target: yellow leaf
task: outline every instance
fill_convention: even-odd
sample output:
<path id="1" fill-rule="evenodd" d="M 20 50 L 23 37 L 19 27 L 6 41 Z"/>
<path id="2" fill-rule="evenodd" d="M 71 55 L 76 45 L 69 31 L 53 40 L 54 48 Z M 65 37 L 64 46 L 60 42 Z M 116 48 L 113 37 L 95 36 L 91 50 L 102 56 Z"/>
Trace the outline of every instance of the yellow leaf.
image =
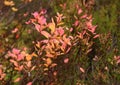
<path id="1" fill-rule="evenodd" d="M 11 10 L 15 12 L 19 10 L 18 9 L 14 7 L 10 8 L 13 9 Z"/>
<path id="2" fill-rule="evenodd" d="M 15 5 L 13 1 L 7 1 L 5 0 L 4 3 L 4 5 L 9 6 L 14 6 Z"/>
<path id="3" fill-rule="evenodd" d="M 43 65 L 46 67 L 48 67 L 48 65 L 46 64 Z"/>
<path id="4" fill-rule="evenodd" d="M 48 23 L 50 24 L 48 25 L 51 31 L 52 34 L 55 30 L 55 23 L 52 17 L 52 23 Z"/>
<path id="5" fill-rule="evenodd" d="M 48 68 L 44 68 L 44 71 L 48 71 Z"/>

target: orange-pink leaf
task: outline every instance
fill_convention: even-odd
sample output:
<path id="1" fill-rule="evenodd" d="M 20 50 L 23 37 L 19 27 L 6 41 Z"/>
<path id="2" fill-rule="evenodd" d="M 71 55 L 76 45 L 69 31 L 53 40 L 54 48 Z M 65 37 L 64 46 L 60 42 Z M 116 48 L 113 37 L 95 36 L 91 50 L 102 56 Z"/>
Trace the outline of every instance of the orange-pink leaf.
<path id="1" fill-rule="evenodd" d="M 64 60 L 64 63 L 68 63 L 69 61 L 68 57 L 67 59 L 66 57 Z"/>
<path id="2" fill-rule="evenodd" d="M 32 85 L 32 82 L 29 82 L 25 85 Z"/>
<path id="3" fill-rule="evenodd" d="M 45 36 L 47 38 L 49 38 L 51 36 L 48 32 L 44 31 L 41 31 L 41 34 Z"/>
<path id="4" fill-rule="evenodd" d="M 31 14 L 35 17 L 33 18 L 38 18 L 39 16 L 38 12 L 35 12 Z"/>
<path id="5" fill-rule="evenodd" d="M 35 27 L 38 32 L 42 31 L 41 30 L 41 26 L 39 24 L 35 24 Z"/>
<path id="6" fill-rule="evenodd" d="M 14 82 L 19 82 L 21 78 L 20 77 L 16 79 L 15 78 Z"/>
<path id="7" fill-rule="evenodd" d="M 78 14 L 81 14 L 82 13 L 82 9 L 81 8 L 78 10 Z"/>
<path id="8" fill-rule="evenodd" d="M 15 54 L 19 54 L 20 52 L 21 51 L 15 48 L 13 48 L 12 52 Z"/>
<path id="9" fill-rule="evenodd" d="M 46 61 L 47 65 L 50 65 L 52 62 L 53 61 L 49 58 L 47 58 Z"/>
<path id="10" fill-rule="evenodd" d="M 83 73 L 85 73 L 85 70 L 81 67 L 80 66 L 80 71 Z"/>
<path id="11" fill-rule="evenodd" d="M 16 29 L 12 30 L 12 33 L 14 33 L 18 32 L 18 28 L 14 28 Z"/>
<path id="12" fill-rule="evenodd" d="M 40 16 L 38 19 L 38 23 L 41 25 L 45 25 L 46 23 L 46 18 L 44 16 Z"/>
<path id="13" fill-rule="evenodd" d="M 26 55 L 26 60 L 29 61 L 32 59 L 32 56 L 29 54 Z"/>
<path id="14" fill-rule="evenodd" d="M 23 60 L 25 56 L 22 54 L 18 54 L 17 59 L 17 61 L 19 61 Z"/>
<path id="15" fill-rule="evenodd" d="M 18 66 L 18 64 L 15 60 L 11 59 L 10 58 L 10 62 L 14 64 L 14 66 Z"/>
<path id="16" fill-rule="evenodd" d="M 57 31 L 61 37 L 64 33 L 64 31 L 62 27 L 59 27 L 57 30 Z"/>
<path id="17" fill-rule="evenodd" d="M 93 38 L 97 38 L 101 35 L 98 34 L 93 37 Z"/>

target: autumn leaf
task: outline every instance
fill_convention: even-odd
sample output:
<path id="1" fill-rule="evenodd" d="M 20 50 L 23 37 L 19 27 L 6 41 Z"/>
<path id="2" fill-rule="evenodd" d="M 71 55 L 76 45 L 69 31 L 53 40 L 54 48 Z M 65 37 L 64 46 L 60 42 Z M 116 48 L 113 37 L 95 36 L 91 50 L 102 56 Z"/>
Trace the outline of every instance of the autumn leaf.
<path id="1" fill-rule="evenodd" d="M 57 30 L 57 31 L 61 37 L 64 33 L 64 31 L 62 27 L 59 27 Z"/>
<path id="2" fill-rule="evenodd" d="M 46 51 L 46 56 L 50 58 L 53 58 L 55 56 L 50 53 L 51 52 Z"/>
<path id="3" fill-rule="evenodd" d="M 74 22 L 74 26 L 78 26 L 80 22 L 78 21 L 80 20 L 77 20 Z"/>
<path id="4" fill-rule="evenodd" d="M 54 67 L 58 65 L 56 63 L 52 63 L 50 67 L 52 67 L 50 68 Z"/>
<path id="5" fill-rule="evenodd" d="M 29 61 L 32 59 L 32 56 L 28 54 L 26 56 L 26 60 Z"/>
<path id="6" fill-rule="evenodd" d="M 83 19 L 87 17 L 87 14 L 83 14 L 85 15 L 81 16 L 81 19 Z"/>
<path id="7" fill-rule="evenodd" d="M 26 64 L 29 69 L 32 65 L 31 66 L 31 61 L 28 61 Z"/>
<path id="8" fill-rule="evenodd" d="M 13 69 L 20 71 L 23 69 L 23 65 L 19 66 L 18 66 Z"/>
<path id="9" fill-rule="evenodd" d="M 20 29 L 16 28 L 12 30 L 12 34 L 13 33 L 19 32 L 17 31 Z"/>
<path id="10" fill-rule="evenodd" d="M 10 59 L 10 62 L 14 64 L 14 66 L 18 67 L 16 66 L 18 66 L 18 62 L 14 61 L 16 60 Z"/>
<path id="11" fill-rule="evenodd" d="M 61 48 L 62 51 L 64 52 L 66 48 L 67 44 L 64 42 L 63 41 Z"/>
<path id="12" fill-rule="evenodd" d="M 52 23 L 49 23 L 48 26 L 50 29 L 52 34 L 55 30 L 55 23 L 52 17 Z"/>
<path id="13" fill-rule="evenodd" d="M 63 23 L 65 22 L 61 22 L 56 25 L 58 26 L 65 24 Z"/>
<path id="14" fill-rule="evenodd" d="M 114 58 L 117 64 L 119 64 L 120 62 L 120 56 L 114 56 Z"/>
<path id="15" fill-rule="evenodd" d="M 38 57 L 38 55 L 34 53 L 32 53 L 32 56 L 37 57 Z"/>
<path id="16" fill-rule="evenodd" d="M 56 76 L 57 74 L 56 70 L 55 72 L 54 70 L 53 75 Z"/>
<path id="17" fill-rule="evenodd" d="M 22 53 L 20 55 L 19 53 L 16 60 L 19 61 L 24 60 L 25 55 Z"/>
<path id="18" fill-rule="evenodd" d="M 61 20 L 66 17 L 62 16 L 64 15 L 57 12 L 57 17 L 56 15 L 57 23 L 61 23 Z"/>
<path id="19" fill-rule="evenodd" d="M 10 8 L 13 9 L 11 10 L 15 12 L 19 10 L 18 9 L 14 7 Z"/>
<path id="20" fill-rule="evenodd" d="M 42 36 L 43 35 L 47 38 L 51 37 L 51 36 L 48 32 L 44 31 L 41 31 Z"/>
<path id="21" fill-rule="evenodd" d="M 47 65 L 50 65 L 52 62 L 51 58 L 47 58 L 46 61 Z"/>
<path id="22" fill-rule="evenodd" d="M 69 62 L 69 59 L 67 58 L 65 58 L 64 61 L 65 64 Z"/>
<path id="23" fill-rule="evenodd" d="M 46 25 L 46 18 L 44 16 L 40 16 L 40 18 L 38 18 L 38 23 L 41 25 Z"/>
<path id="24" fill-rule="evenodd" d="M 4 5 L 9 6 L 14 6 L 15 5 L 13 1 L 9 1 L 5 0 L 4 3 Z"/>
<path id="25" fill-rule="evenodd" d="M 0 67 L 0 80 L 2 80 L 6 75 L 7 74 L 3 73 L 3 71 Z"/>
<path id="26" fill-rule="evenodd" d="M 0 48 L 0 54 L 4 53 L 5 48 L 4 50 L 4 48 Z"/>
<path id="27" fill-rule="evenodd" d="M 82 13 L 83 12 L 81 8 L 78 10 L 78 15 Z"/>
<path id="28" fill-rule="evenodd" d="M 98 34 L 93 37 L 94 39 L 99 37 L 101 35 Z"/>
<path id="29" fill-rule="evenodd" d="M 32 85 L 32 82 L 29 82 L 25 85 Z"/>
<path id="30" fill-rule="evenodd" d="M 85 70 L 81 67 L 79 68 L 82 73 L 85 73 Z"/>
<path id="31" fill-rule="evenodd" d="M 71 47 L 69 47 L 66 51 L 65 53 L 68 53 L 70 51 Z"/>
<path id="32" fill-rule="evenodd" d="M 71 45 L 71 43 L 70 39 L 65 36 L 67 35 L 63 35 L 63 38 L 64 42 L 68 44 L 69 45 Z"/>
<path id="33" fill-rule="evenodd" d="M 13 54 L 19 54 L 20 52 L 21 51 L 15 48 L 13 48 L 12 51 Z"/>
<path id="34" fill-rule="evenodd" d="M 31 14 L 35 17 L 33 18 L 38 18 L 39 17 L 39 13 L 38 12 L 35 12 Z"/>
<path id="35" fill-rule="evenodd" d="M 19 82 L 21 78 L 20 77 L 16 79 L 15 78 L 14 82 Z"/>
<path id="36" fill-rule="evenodd" d="M 2 73 L 2 69 L 0 67 L 0 76 Z"/>
<path id="37" fill-rule="evenodd" d="M 48 71 L 48 68 L 44 68 L 44 71 Z"/>
<path id="38" fill-rule="evenodd" d="M 42 31 L 41 30 L 41 26 L 39 24 L 35 24 L 35 27 L 38 32 Z"/>
<path id="39" fill-rule="evenodd" d="M 36 67 L 37 66 L 33 66 L 31 69 L 32 72 Z"/>

